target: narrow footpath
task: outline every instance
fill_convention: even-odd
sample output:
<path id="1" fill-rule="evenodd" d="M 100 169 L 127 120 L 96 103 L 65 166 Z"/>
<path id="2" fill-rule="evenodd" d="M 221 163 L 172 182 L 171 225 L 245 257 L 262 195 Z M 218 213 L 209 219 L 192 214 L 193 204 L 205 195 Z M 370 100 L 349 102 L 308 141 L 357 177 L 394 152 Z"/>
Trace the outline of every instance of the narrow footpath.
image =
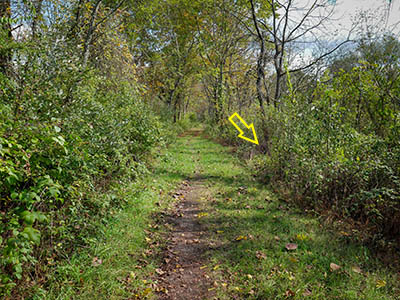
<path id="1" fill-rule="evenodd" d="M 351 231 L 336 230 L 334 224 L 321 224 L 319 220 L 296 207 L 278 199 L 266 186 L 257 182 L 251 171 L 244 162 L 231 153 L 232 149 L 218 144 L 203 136 L 200 131 L 190 131 L 178 139 L 177 143 L 170 148 L 170 159 L 156 169 L 155 173 L 175 180 L 181 178 L 179 187 L 170 193 L 172 204 L 164 220 L 166 245 L 162 252 L 162 261 L 157 270 L 157 297 L 162 300 L 232 299 L 372 299 L 399 299 L 399 274 L 379 263 L 366 247 L 353 241 Z"/>

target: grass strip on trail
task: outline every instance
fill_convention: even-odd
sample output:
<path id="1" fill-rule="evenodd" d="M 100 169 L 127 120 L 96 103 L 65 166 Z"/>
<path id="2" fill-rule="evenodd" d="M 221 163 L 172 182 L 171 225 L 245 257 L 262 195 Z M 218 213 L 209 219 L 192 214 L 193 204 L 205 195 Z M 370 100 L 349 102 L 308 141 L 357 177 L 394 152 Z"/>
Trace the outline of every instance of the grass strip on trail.
<path id="1" fill-rule="evenodd" d="M 336 233 L 323 227 L 315 217 L 303 213 L 279 200 L 264 186 L 257 183 L 249 170 L 244 166 L 242 161 L 228 153 L 229 149 L 201 137 L 186 136 L 183 140 L 189 141 L 190 149 L 199 153 L 200 174 L 208 187 L 208 195 L 202 202 L 203 208 L 208 214 L 201 218 L 212 231 L 211 249 L 208 253 L 212 262 L 208 267 L 214 278 L 214 285 L 220 299 L 358 299 L 400 299 L 399 281 L 399 274 L 384 267 L 371 256 L 368 248 L 351 242 L 351 233 L 340 232 Z"/>

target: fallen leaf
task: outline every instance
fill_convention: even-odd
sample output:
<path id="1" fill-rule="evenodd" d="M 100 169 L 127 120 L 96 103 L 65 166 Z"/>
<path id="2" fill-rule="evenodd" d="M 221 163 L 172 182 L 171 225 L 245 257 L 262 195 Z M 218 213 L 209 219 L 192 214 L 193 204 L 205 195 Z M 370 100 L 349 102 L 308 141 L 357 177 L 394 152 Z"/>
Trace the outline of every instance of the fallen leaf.
<path id="1" fill-rule="evenodd" d="M 330 263 L 330 267 L 331 271 L 336 271 L 340 269 L 342 267 L 334 263 Z"/>
<path id="2" fill-rule="evenodd" d="M 256 253 L 256 257 L 259 259 L 266 259 L 266 255 L 261 251 L 257 251 Z"/>
<path id="3" fill-rule="evenodd" d="M 296 250 L 298 247 L 298 245 L 294 243 L 287 243 L 285 246 L 285 247 L 288 251 L 292 250 Z"/>
<path id="4" fill-rule="evenodd" d="M 297 263 L 299 261 L 297 259 L 293 257 L 289 257 L 289 260 L 294 263 Z"/>
<path id="5" fill-rule="evenodd" d="M 278 236 L 274 236 L 274 238 L 276 241 L 280 241 L 280 237 Z"/>
<path id="6" fill-rule="evenodd" d="M 386 286 L 386 281 L 382 280 L 377 280 L 376 282 L 376 286 L 377 288 L 381 288 Z"/>
<path id="7" fill-rule="evenodd" d="M 305 289 L 304 293 L 303 291 L 303 296 L 307 297 L 305 296 L 311 296 L 312 294 L 311 290 L 307 289 Z"/>
<path id="8" fill-rule="evenodd" d="M 295 293 L 291 290 L 290 289 L 286 291 L 285 294 L 286 297 L 294 297 L 295 295 Z"/>
<path id="9" fill-rule="evenodd" d="M 234 240 L 238 241 L 243 240 L 247 240 L 247 237 L 245 236 L 241 236 L 243 235 L 239 236 Z"/>
<path id="10" fill-rule="evenodd" d="M 102 264 L 102 260 L 96 257 L 94 257 L 92 261 L 92 266 L 96 267 Z"/>
<path id="11" fill-rule="evenodd" d="M 297 240 L 303 241 L 309 239 L 307 238 L 309 237 L 304 234 L 297 234 L 296 236 Z"/>
<path id="12" fill-rule="evenodd" d="M 147 288 L 143 291 L 142 296 L 144 296 L 145 297 L 151 293 L 152 289 L 151 288 Z"/>
<path id="13" fill-rule="evenodd" d="M 162 275 L 166 273 L 162 270 L 163 269 L 158 268 L 154 270 L 156 271 L 155 272 L 159 275 Z"/>
<path id="14" fill-rule="evenodd" d="M 362 270 L 357 266 L 353 266 L 352 269 L 353 272 L 361 274 L 362 272 Z"/>
<path id="15" fill-rule="evenodd" d="M 206 212 L 202 212 L 198 214 L 197 217 L 200 218 L 208 216 L 208 213 Z"/>
<path id="16" fill-rule="evenodd" d="M 164 287 L 156 287 L 156 291 L 159 292 L 167 294 L 168 292 L 168 290 Z"/>

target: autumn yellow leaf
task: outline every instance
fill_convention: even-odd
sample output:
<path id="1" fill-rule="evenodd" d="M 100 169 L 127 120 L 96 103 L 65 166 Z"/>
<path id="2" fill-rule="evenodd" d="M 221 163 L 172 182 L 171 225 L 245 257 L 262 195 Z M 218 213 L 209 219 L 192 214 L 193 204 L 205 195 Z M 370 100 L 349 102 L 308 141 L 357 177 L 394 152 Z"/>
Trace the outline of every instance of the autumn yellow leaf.
<path id="1" fill-rule="evenodd" d="M 151 288 L 147 288 L 143 291 L 142 296 L 146 296 L 151 293 L 152 289 Z"/>
<path id="2" fill-rule="evenodd" d="M 303 241 L 308 239 L 308 237 L 304 234 L 297 234 L 296 236 L 297 240 Z"/>
<path id="3" fill-rule="evenodd" d="M 362 272 L 362 270 L 357 266 L 353 266 L 352 269 L 353 272 L 361 274 Z"/>
<path id="4" fill-rule="evenodd" d="M 381 288 L 386 286 L 386 281 L 384 280 L 377 280 L 376 282 L 376 286 L 377 288 Z"/>
<path id="5" fill-rule="evenodd" d="M 208 213 L 204 212 L 200 213 L 196 216 L 199 218 L 203 218 L 202 217 L 208 216 Z"/>

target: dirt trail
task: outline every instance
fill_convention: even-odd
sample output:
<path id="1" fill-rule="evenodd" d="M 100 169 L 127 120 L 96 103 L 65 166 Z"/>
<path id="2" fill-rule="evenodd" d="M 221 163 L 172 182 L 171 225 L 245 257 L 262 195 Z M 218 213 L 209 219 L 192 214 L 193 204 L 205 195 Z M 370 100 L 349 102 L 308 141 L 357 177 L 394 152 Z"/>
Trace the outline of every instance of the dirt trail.
<path id="1" fill-rule="evenodd" d="M 183 300 L 210 299 L 209 289 L 211 284 L 203 266 L 206 262 L 204 254 L 208 247 L 206 239 L 206 228 L 198 221 L 198 217 L 201 212 L 199 208 L 199 199 L 204 191 L 204 187 L 201 181 L 193 179 L 188 181 L 183 182 L 182 187 L 173 195 L 181 200 L 176 203 L 174 213 L 166 220 L 173 227 L 168 238 L 167 248 L 164 254 L 164 263 L 159 280 L 163 291 L 159 296 L 160 300 Z"/>

